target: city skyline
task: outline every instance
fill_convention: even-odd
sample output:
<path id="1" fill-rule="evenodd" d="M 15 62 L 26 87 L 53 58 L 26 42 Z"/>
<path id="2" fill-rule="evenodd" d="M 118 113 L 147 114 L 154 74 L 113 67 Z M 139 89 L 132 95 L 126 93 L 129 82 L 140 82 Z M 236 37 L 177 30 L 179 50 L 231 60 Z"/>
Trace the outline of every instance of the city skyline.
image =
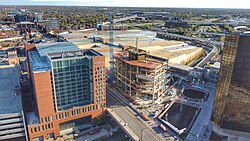
<path id="1" fill-rule="evenodd" d="M 163 141 L 167 140 L 190 141 L 218 141 L 231 140 L 235 141 L 250 140 L 250 109 L 245 107 L 250 107 L 250 66 L 246 64 L 250 63 L 250 9 L 234 9 L 238 8 L 248 8 L 247 0 L 228 2 L 224 0 L 215 1 L 191 0 L 186 1 L 182 0 L 171 1 L 167 0 L 144 1 L 98 0 L 0 0 L 0 15 L 1 19 L 0 40 L 0 141 L 12 140 L 25 141 L 58 141 L 62 140 L 75 141 L 91 140 L 140 141 Z"/>
<path id="2" fill-rule="evenodd" d="M 85 1 L 79 0 L 72 0 L 69 4 L 67 0 L 20 0 L 13 3 L 13 1 L 3 0 L 4 1 L 0 1 L 0 5 L 44 5 L 65 6 L 104 6 L 111 7 L 150 7 L 171 8 L 231 8 L 246 9 L 250 9 L 250 8 L 247 3 L 250 3 L 246 0 L 232 1 L 230 3 L 226 0 L 222 0 L 216 1 L 217 0 L 203 1 L 191 0 L 187 1 L 183 0 L 172 1 L 166 0 L 155 0 L 154 2 L 150 1 L 136 0 L 138 1 L 129 0 L 125 1 L 119 0 L 107 0 L 103 1 L 99 0 L 83 0 Z"/>

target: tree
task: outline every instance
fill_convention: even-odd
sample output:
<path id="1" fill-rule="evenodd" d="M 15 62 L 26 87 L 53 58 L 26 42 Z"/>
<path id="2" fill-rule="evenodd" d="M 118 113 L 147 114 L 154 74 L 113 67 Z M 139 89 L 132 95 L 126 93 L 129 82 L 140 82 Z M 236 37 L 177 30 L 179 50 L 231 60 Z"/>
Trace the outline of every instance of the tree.
<path id="1" fill-rule="evenodd" d="M 180 26 L 177 30 L 179 34 L 180 33 L 183 34 L 184 33 L 184 29 L 181 27 Z"/>

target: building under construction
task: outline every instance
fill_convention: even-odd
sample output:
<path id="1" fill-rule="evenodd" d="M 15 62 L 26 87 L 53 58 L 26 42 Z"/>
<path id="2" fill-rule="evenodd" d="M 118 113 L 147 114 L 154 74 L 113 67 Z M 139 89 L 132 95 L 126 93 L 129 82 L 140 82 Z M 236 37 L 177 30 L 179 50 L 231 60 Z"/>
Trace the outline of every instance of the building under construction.
<path id="1" fill-rule="evenodd" d="M 114 71 L 115 83 L 118 88 L 124 93 L 128 95 L 135 100 L 139 99 L 150 100 L 154 101 L 161 97 L 166 91 L 169 82 L 167 70 L 168 66 L 168 60 L 150 55 L 144 50 L 139 50 L 135 48 L 129 48 L 127 51 L 114 53 L 115 64 L 114 65 Z"/>

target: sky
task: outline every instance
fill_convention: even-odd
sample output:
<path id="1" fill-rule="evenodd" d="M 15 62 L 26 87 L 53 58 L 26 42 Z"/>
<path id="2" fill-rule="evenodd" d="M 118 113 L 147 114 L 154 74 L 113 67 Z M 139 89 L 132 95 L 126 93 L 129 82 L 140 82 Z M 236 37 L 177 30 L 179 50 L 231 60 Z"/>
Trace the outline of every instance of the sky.
<path id="1" fill-rule="evenodd" d="M 0 0 L 0 5 L 51 5 L 72 6 L 108 6 L 129 7 L 178 7 L 183 8 L 181 7 L 192 8 L 237 8 L 250 9 L 250 0 Z"/>

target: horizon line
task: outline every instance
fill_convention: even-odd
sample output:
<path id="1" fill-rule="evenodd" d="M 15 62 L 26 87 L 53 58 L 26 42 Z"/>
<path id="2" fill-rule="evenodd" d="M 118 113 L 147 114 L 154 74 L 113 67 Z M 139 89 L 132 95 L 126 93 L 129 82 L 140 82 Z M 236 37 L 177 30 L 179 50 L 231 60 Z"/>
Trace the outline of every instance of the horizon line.
<path id="1" fill-rule="evenodd" d="M 242 10 L 250 10 L 250 8 L 224 8 L 226 7 L 222 8 L 217 7 L 219 8 L 205 7 L 147 7 L 146 5 L 146 7 L 128 6 L 97 6 L 85 5 L 87 6 L 81 5 L 57 5 L 51 4 L 53 5 L 48 4 L 50 5 L 37 4 L 25 5 L 26 4 L 14 5 L 0 4 L 0 7 L 5 6 L 9 7 L 16 6 L 46 6 L 50 7 L 48 6 L 55 7 L 93 7 L 108 8 L 157 8 L 161 9 L 166 8 L 172 9 L 171 8 L 179 9 L 183 8 L 184 9 L 227 9 Z"/>

